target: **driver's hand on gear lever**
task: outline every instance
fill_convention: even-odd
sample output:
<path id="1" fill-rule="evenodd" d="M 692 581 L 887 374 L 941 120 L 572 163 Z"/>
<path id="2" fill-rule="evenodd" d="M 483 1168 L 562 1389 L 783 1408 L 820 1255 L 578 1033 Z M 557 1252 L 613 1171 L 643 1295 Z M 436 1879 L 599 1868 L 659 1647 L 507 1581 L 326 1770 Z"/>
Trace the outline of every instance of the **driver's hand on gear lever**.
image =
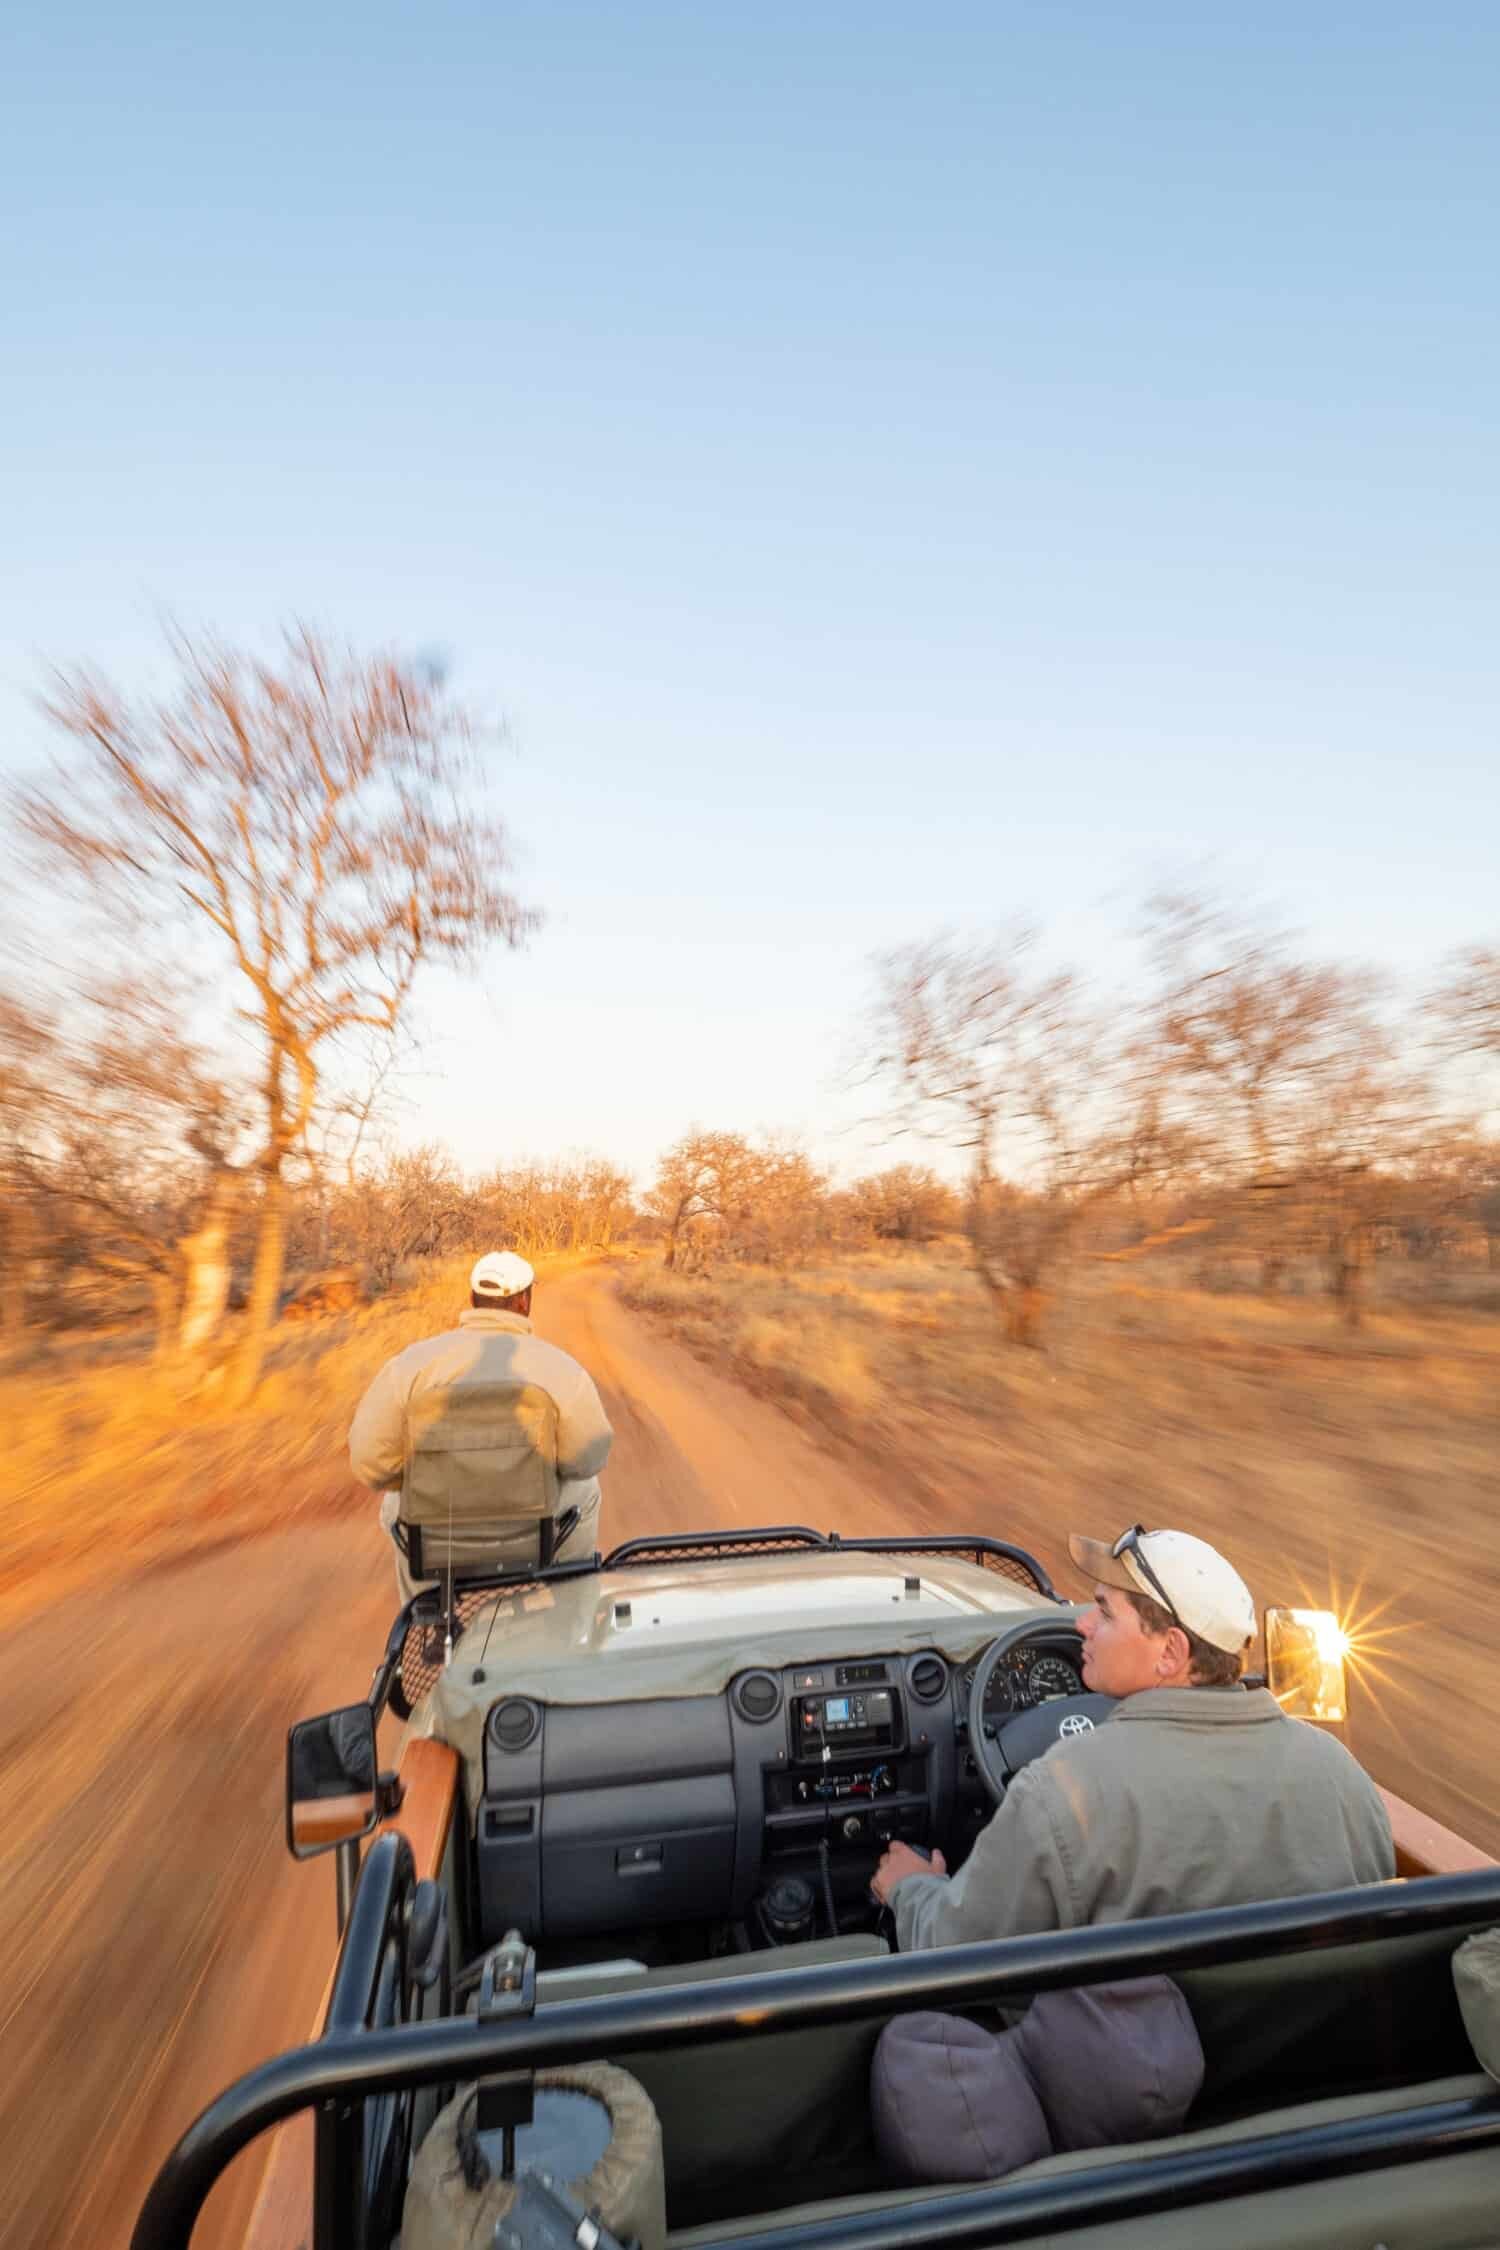
<path id="1" fill-rule="evenodd" d="M 928 1855 L 901 1841 L 892 1841 L 888 1845 L 875 1870 L 869 1887 L 881 1905 L 888 1905 L 891 1892 L 898 1883 L 912 1875 L 947 1874 L 946 1861 L 941 1851 L 935 1849 Z"/>

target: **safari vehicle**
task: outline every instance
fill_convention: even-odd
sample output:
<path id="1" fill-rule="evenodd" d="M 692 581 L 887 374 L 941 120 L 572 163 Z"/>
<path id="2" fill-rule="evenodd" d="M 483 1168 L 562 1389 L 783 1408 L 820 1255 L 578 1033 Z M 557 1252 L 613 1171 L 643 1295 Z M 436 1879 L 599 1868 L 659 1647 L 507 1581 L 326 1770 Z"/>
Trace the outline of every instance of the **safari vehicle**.
<path id="1" fill-rule="evenodd" d="M 1392 1797 L 1400 1880 L 1371 1888 L 896 1957 L 867 1886 L 884 1838 L 936 1842 L 956 1865 L 1017 1768 L 1104 1710 L 1083 1688 L 1076 1614 L 1033 1555 L 994 1539 L 870 1540 L 787 1527 L 634 1540 L 589 1561 L 446 1579 L 399 1615 L 365 1701 L 291 1730 L 287 1838 L 296 1856 L 335 1853 L 340 1944 L 327 2001 L 311 2043 L 250 2073 L 212 2103 L 167 2159 L 138 2218 L 134 2250 L 186 2250 L 205 2195 L 236 2151 L 276 2127 L 245 2250 L 489 2250 L 640 2242 L 643 2250 L 894 2250 L 921 2243 L 1126 2245 L 1475 2246 L 1500 2239 L 1500 2088 L 1478 2068 L 1455 1998 L 1450 1959 L 1464 1935 L 1500 1923 L 1500 1865 Z M 912 2189 L 881 2175 L 868 2114 L 869 2059 L 882 2022 L 903 2009 L 1022 2006 L 1038 1990 L 1161 1972 L 1178 1980 L 1198 2021 L 1208 2072 L 1186 2132 L 1149 2143 L 1053 2156 L 994 2181 Z M 1271 1686 L 1330 1724 L 1343 1717 L 1337 1639 L 1305 1612 L 1267 1613 Z M 376 1775 L 375 1723 L 387 1708 L 410 1721 L 397 1774 Z"/>

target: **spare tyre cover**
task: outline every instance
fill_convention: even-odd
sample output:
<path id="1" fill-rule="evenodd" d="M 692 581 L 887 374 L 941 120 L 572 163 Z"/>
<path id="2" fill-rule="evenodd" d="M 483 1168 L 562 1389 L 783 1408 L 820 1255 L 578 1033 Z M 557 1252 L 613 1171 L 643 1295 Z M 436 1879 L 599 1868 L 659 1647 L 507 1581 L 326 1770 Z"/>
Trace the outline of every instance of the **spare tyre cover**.
<path id="1" fill-rule="evenodd" d="M 596 2207 L 605 2226 L 622 2241 L 638 2239 L 642 2250 L 664 2250 L 666 2233 L 664 2173 L 660 2125 L 652 2102 L 636 2078 L 610 2064 L 588 2063 L 538 2071 L 537 2091 L 551 2088 L 589 2094 L 609 2111 L 611 2133 L 605 2150 L 584 2177 L 559 2183 L 586 2212 Z M 460 2125 L 476 2089 L 464 2086 L 439 2114 L 414 2157 L 400 2232 L 402 2250 L 490 2250 L 497 2224 L 514 2201 L 514 2182 L 495 2175 L 477 2190 L 467 2186 L 458 2147 Z"/>

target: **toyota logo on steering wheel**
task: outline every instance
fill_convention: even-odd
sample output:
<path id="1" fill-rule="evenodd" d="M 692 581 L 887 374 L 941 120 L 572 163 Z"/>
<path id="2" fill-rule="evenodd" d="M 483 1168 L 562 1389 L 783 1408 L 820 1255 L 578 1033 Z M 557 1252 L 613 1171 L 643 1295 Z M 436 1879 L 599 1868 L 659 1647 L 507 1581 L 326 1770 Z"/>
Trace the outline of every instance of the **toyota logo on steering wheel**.
<path id="1" fill-rule="evenodd" d="M 1061 1737 L 1077 1737 L 1094 1730 L 1094 1722 L 1087 1714 L 1073 1713 L 1063 1718 L 1060 1724 L 1059 1733 Z"/>

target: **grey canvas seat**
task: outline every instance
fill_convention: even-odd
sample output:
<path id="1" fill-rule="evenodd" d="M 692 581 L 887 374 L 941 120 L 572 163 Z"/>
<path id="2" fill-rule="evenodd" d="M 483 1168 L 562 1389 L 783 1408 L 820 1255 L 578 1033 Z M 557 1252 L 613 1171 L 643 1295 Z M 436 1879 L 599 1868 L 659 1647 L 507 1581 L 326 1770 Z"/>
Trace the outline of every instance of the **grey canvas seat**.
<path id="1" fill-rule="evenodd" d="M 1465 1932 L 1454 1929 L 1187 1972 L 1179 1979 L 1202 2035 L 1209 2071 L 1188 2132 L 1159 2141 L 1043 2159 L 1010 2177 L 1047 2177 L 1057 2170 L 1190 2146 L 1212 2147 L 1300 2122 L 1368 2115 L 1483 2089 L 1453 1990 L 1450 1958 Z M 937 2189 L 900 2190 L 884 2179 L 874 2144 L 868 2101 L 869 2065 L 884 2017 L 759 2038 L 721 2040 L 683 2050 L 610 2054 L 648 2088 L 663 2123 L 669 2228 L 685 2245 L 729 2239 L 779 2223 L 916 2199 Z M 883 1940 L 859 1938 L 650 1972 L 641 1982 L 660 1984 L 760 1973 L 797 1955 L 807 1961 L 856 1958 L 883 1950 Z M 1490 2193 L 1500 2214 L 1500 2159 L 1472 2158 L 1475 2194 Z M 1422 2208 L 1424 2165 L 1411 2166 L 1413 2210 Z M 1323 2242 L 1314 2194 L 1307 2217 L 1309 2245 Z M 558 1990 L 557 1998 L 587 1994 L 583 1981 Z M 1454 2170 L 1450 2183 L 1457 2192 L 1469 2174 Z"/>
<path id="2" fill-rule="evenodd" d="M 414 1578 L 482 1576 L 551 1562 L 559 1529 L 558 1408 L 550 1394 L 532 1382 L 497 1381 L 460 1383 L 414 1396 L 406 1411 L 405 1462 L 397 1519 L 398 1536 L 409 1557 Z"/>
<path id="3" fill-rule="evenodd" d="M 718 2040 L 674 2050 L 612 2052 L 607 2056 L 646 2087 L 662 2128 L 669 2226 L 743 2206 L 745 2195 L 762 2204 L 777 2179 L 792 2182 L 797 2195 L 837 2196 L 868 2183 L 874 2160 L 868 2101 L 870 2062 L 883 2019 L 865 2019 L 745 2039 Z M 761 1976 L 770 1971 L 881 1957 L 890 1950 L 881 1936 L 855 1933 L 833 1939 L 651 1970 L 630 1976 L 569 1977 L 538 2005 L 628 1990 Z"/>
<path id="4" fill-rule="evenodd" d="M 1035 2243 L 1095 2250 L 1251 2250 L 1365 2250 L 1381 2243 L 1389 2250 L 1490 2250 L 1500 2238 L 1500 2152 L 1492 2149 L 1173 2209 L 1058 2233 L 1037 2232 Z M 1131 2157 L 1148 2161 L 1175 2152 L 1228 2146 L 1269 2133 L 1391 2113 L 1418 2099 L 1434 2103 L 1485 2095 L 1500 2101 L 1500 2092 L 1484 2074 L 1472 2071 L 1419 2085 L 1274 2108 L 1221 2125 L 1148 2142 L 1046 2157 L 1007 2176 L 1006 2187 L 1079 2176 Z M 735 2243 L 771 2227 L 890 2209 L 930 2199 L 963 2197 L 971 2187 L 878 2189 L 863 2194 L 809 2201 L 756 2216 L 671 2230 L 667 2250 L 709 2250 L 709 2246 Z"/>

